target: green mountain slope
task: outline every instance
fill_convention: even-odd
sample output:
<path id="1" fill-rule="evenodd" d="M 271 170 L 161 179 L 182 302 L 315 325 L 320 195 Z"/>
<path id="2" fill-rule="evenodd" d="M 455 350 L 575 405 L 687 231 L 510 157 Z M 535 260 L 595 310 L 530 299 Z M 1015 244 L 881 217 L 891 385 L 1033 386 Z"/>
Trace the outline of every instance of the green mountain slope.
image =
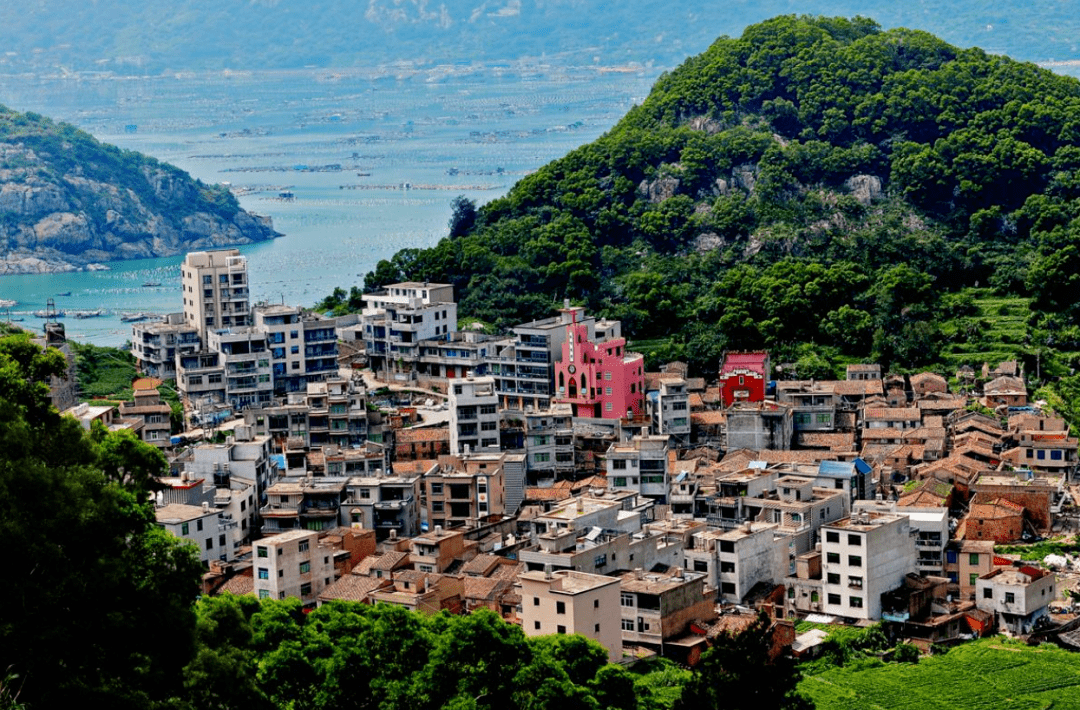
<path id="1" fill-rule="evenodd" d="M 567 296 L 622 322 L 631 338 L 666 341 L 656 357 L 683 357 L 708 370 L 724 347 L 770 347 L 805 375 L 826 374 L 843 359 L 874 357 L 889 367 L 908 368 L 937 364 L 945 346 L 971 333 L 944 326 L 977 310 L 961 290 L 978 285 L 1032 300 L 1027 334 L 1009 349 L 1026 358 L 1044 346 L 1077 350 L 1080 262 L 1080 83 L 1021 62 L 951 45 L 923 32 L 881 29 L 870 21 L 784 16 L 748 28 L 739 39 L 723 38 L 659 80 L 648 98 L 606 135 L 523 179 L 504 197 L 481 207 L 472 228 L 427 250 L 404 250 L 368 276 L 367 287 L 406 277 L 454 283 L 465 313 L 504 325 L 542 315 Z"/>
<path id="2" fill-rule="evenodd" d="M 171 256 L 188 250 L 255 242 L 279 236 L 272 228 L 268 218 L 254 216 L 241 209 L 227 188 L 203 184 L 179 169 L 146 156 L 107 145 L 68 124 L 59 124 L 33 113 L 22 114 L 0 107 L 0 274 L 71 270 L 92 263 L 117 259 Z"/>

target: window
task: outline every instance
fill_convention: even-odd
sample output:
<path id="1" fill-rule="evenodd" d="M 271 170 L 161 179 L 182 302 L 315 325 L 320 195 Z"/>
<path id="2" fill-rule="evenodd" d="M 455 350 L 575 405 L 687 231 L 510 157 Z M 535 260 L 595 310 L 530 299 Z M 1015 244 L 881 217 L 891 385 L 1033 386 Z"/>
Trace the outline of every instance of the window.
<path id="1" fill-rule="evenodd" d="M 184 522 L 181 526 L 181 534 L 185 536 L 189 534 L 189 523 Z"/>
<path id="2" fill-rule="evenodd" d="M 540 605 L 540 601 L 539 597 L 533 597 L 533 606 L 538 606 Z"/>
<path id="3" fill-rule="evenodd" d="M 200 519 L 196 521 L 196 530 L 198 531 L 202 531 L 203 529 L 203 523 L 202 519 Z"/>
<path id="4" fill-rule="evenodd" d="M 1006 596 L 1004 600 L 1006 604 L 1011 604 L 1015 602 L 1015 594 L 1012 592 L 1006 592 L 1004 596 Z"/>
<path id="5" fill-rule="evenodd" d="M 556 601 L 556 614 L 566 614 L 565 602 L 561 601 Z"/>
<path id="6" fill-rule="evenodd" d="M 258 578 L 265 580 L 269 579 L 269 570 L 266 568 L 258 568 Z"/>
<path id="7" fill-rule="evenodd" d="M 787 591 L 787 598 L 790 599 L 794 599 L 795 597 L 795 588 L 793 587 L 789 587 Z"/>
<path id="8" fill-rule="evenodd" d="M 594 599 L 594 609 L 598 609 L 599 607 L 599 599 Z"/>
<path id="9" fill-rule="evenodd" d="M 720 573 L 735 573 L 735 563 L 722 561 L 720 564 Z"/>
<path id="10" fill-rule="evenodd" d="M 826 557 L 826 561 L 830 564 L 840 564 L 840 554 L 835 552 L 829 552 Z"/>
<path id="11" fill-rule="evenodd" d="M 310 573 L 310 562 L 301 562 L 299 565 L 299 574 L 305 574 Z"/>
<path id="12" fill-rule="evenodd" d="M 979 565 L 980 561 L 980 557 L 978 553 L 969 553 L 969 565 Z"/>
<path id="13" fill-rule="evenodd" d="M 566 627 L 563 625 L 557 625 L 556 630 L 557 634 L 565 634 L 566 632 Z"/>
<path id="14" fill-rule="evenodd" d="M 443 485 L 441 482 L 437 483 L 434 482 L 430 484 L 430 491 L 431 495 L 442 495 L 443 491 Z"/>
<path id="15" fill-rule="evenodd" d="M 304 552 L 309 550 L 309 544 L 310 544 L 308 540 L 301 540 L 298 545 L 298 552 Z"/>
<path id="16" fill-rule="evenodd" d="M 290 353 L 294 355 L 299 354 L 299 346 L 297 345 L 293 345 L 290 349 Z"/>
<path id="17" fill-rule="evenodd" d="M 607 396 L 611 396 L 612 394 L 612 388 L 610 387 L 605 387 L 605 395 Z"/>
<path id="18" fill-rule="evenodd" d="M 976 585 L 976 582 L 979 576 L 977 572 L 969 574 L 969 585 L 972 586 Z"/>
<path id="19" fill-rule="evenodd" d="M 983 599 L 993 599 L 993 591 L 991 587 L 985 587 L 983 590 Z"/>
<path id="20" fill-rule="evenodd" d="M 257 557 L 261 558 L 265 558 L 269 557 L 268 548 L 261 546 L 257 547 Z"/>
<path id="21" fill-rule="evenodd" d="M 841 604 L 841 596 L 838 594 L 831 594 L 831 593 L 827 595 L 827 603 L 831 605 L 837 605 Z"/>
<path id="22" fill-rule="evenodd" d="M 834 531 L 826 531 L 826 542 L 833 543 L 839 543 L 840 536 L 838 532 Z"/>
<path id="23" fill-rule="evenodd" d="M 625 470 L 627 466 L 626 460 L 620 459 L 616 459 L 612 461 L 612 468 L 618 470 Z"/>
<path id="24" fill-rule="evenodd" d="M 861 546 L 862 538 L 860 535 L 852 534 L 847 535 L 847 541 L 849 545 L 857 546 Z"/>
<path id="25" fill-rule="evenodd" d="M 258 593 L 259 598 L 262 599 L 269 598 L 270 594 L 269 590 L 261 589 Z"/>
<path id="26" fill-rule="evenodd" d="M 620 602 L 621 606 L 630 607 L 634 605 L 634 599 L 633 595 L 624 593 L 620 595 Z"/>
<path id="27" fill-rule="evenodd" d="M 862 589 L 863 585 L 863 578 L 860 576 L 848 576 L 848 586 L 852 588 Z"/>
<path id="28" fill-rule="evenodd" d="M 206 549 L 209 550 L 213 549 L 214 543 L 213 538 L 207 538 L 206 541 Z"/>
<path id="29" fill-rule="evenodd" d="M 607 554 L 602 554 L 604 555 L 599 555 L 595 557 L 594 562 L 594 567 L 601 567 L 606 566 L 607 562 Z"/>
<path id="30" fill-rule="evenodd" d="M 862 560 L 861 556 L 853 555 L 848 555 L 848 566 L 862 567 Z"/>
<path id="31" fill-rule="evenodd" d="M 290 339 L 297 339 L 298 337 L 298 331 L 294 330 L 290 332 Z"/>
<path id="32" fill-rule="evenodd" d="M 863 608 L 863 599 L 860 597 L 853 596 L 849 598 L 849 606 L 852 608 Z"/>
<path id="33" fill-rule="evenodd" d="M 300 591 L 301 596 L 306 596 L 312 594 L 312 585 L 309 581 L 308 583 L 301 584 Z"/>
<path id="34" fill-rule="evenodd" d="M 536 630 L 540 630 L 541 626 L 541 622 L 537 620 L 538 621 L 534 621 L 534 629 Z"/>
<path id="35" fill-rule="evenodd" d="M 827 584 L 840 584 L 840 573 L 827 573 Z"/>
<path id="36" fill-rule="evenodd" d="M 600 633 L 600 624 L 598 623 L 594 625 L 594 632 L 598 634 Z"/>
<path id="37" fill-rule="evenodd" d="M 623 631 L 634 631 L 634 623 L 632 619 L 621 619 L 621 627 Z"/>

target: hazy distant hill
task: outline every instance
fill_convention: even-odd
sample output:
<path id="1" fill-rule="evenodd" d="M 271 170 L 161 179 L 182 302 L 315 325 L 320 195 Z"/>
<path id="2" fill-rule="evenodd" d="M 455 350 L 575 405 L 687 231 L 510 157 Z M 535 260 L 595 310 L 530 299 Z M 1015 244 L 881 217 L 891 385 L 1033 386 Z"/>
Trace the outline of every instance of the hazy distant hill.
<path id="1" fill-rule="evenodd" d="M 874 16 L 884 27 L 903 26 L 927 30 L 961 46 L 977 45 L 989 51 L 1032 61 L 1079 59 L 1080 16 L 1072 2 L 1050 1 L 1035 5 L 1014 1 L 992 3 L 976 0 L 888 2 L 884 0 L 721 0 L 713 3 L 696 0 L 631 0 L 615 3 L 598 0 L 313 0 L 146 0 L 137 4 L 120 0 L 37 0 L 33 3 L 11 2 L 0 4 L 0 72 L 30 68 L 95 69 L 123 72 L 233 68 L 241 69 L 365 65 L 396 61 L 454 62 L 562 55 L 583 63 L 653 62 L 668 66 L 704 49 L 720 34 L 738 35 L 746 25 L 783 13 Z"/>
<path id="2" fill-rule="evenodd" d="M 102 143 L 69 124 L 57 123 L 36 114 L 15 112 L 0 106 L 0 274 L 72 270 L 91 263 L 119 259 L 171 256 L 188 250 L 262 241 L 277 236 L 268 218 L 254 216 L 240 208 L 234 196 L 225 188 L 196 181 L 180 169 L 141 154 Z"/>

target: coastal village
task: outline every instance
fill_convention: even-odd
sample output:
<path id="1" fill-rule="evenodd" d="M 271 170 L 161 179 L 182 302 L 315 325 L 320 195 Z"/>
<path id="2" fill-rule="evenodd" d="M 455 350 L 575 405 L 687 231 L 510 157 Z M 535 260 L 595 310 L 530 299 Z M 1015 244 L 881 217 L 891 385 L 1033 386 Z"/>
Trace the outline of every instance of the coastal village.
<path id="1" fill-rule="evenodd" d="M 448 284 L 400 282 L 366 295 L 363 313 L 333 318 L 296 306 L 250 303 L 246 258 L 232 249 L 189 253 L 182 266 L 182 312 L 133 325 L 132 351 L 141 374 L 132 401 L 115 407 L 77 404 L 74 376 L 54 382 L 53 403 L 84 424 L 129 429 L 167 454 L 171 470 L 156 498 L 157 525 L 197 546 L 206 568 L 202 592 L 299 599 L 309 607 L 337 600 L 392 604 L 423 613 L 492 610 L 530 635 L 581 634 L 601 643 L 614 663 L 658 655 L 692 666 L 718 635 L 748 627 L 762 610 L 771 618 L 774 652 L 811 658 L 826 636 L 819 628 L 797 634 L 796 621 L 865 626 L 880 623 L 889 638 L 928 648 L 997 633 L 1080 646 L 1080 562 L 1064 554 L 1035 558 L 1015 546 L 1077 533 L 1077 440 L 1043 402 L 1030 401 L 1022 368 L 1016 362 L 972 363 L 947 379 L 939 373 L 891 374 L 873 363 L 850 364 L 842 381 L 785 379 L 791 365 L 772 362 L 768 352 L 728 352 L 704 378 L 675 361 L 651 372 L 622 336 L 620 326 L 566 303 L 552 317 L 518 325 L 502 336 L 459 328 L 455 294 Z M 174 379 L 185 409 L 185 433 L 173 436 L 158 386 Z M 65 349 L 63 324 L 48 322 L 42 343 Z"/>

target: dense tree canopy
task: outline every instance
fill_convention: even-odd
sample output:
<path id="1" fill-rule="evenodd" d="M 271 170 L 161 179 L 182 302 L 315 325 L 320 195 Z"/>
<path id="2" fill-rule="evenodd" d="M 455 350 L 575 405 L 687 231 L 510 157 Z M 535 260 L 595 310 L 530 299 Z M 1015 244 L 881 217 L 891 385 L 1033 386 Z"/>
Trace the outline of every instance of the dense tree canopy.
<path id="1" fill-rule="evenodd" d="M 724 38 L 659 79 L 649 97 L 606 135 L 522 179 L 508 194 L 481 207 L 474 216 L 456 205 L 453 235 L 429 250 L 408 249 L 379 264 L 365 282 L 369 289 L 403 277 L 453 283 L 463 313 L 502 326 L 549 314 L 567 296 L 606 316 L 620 318 L 631 340 L 668 339 L 666 355 L 686 358 L 699 370 L 710 371 L 724 347 L 817 348 L 827 363 L 871 357 L 897 369 L 932 366 L 953 327 L 941 296 L 977 285 L 1032 299 L 1036 308 L 1059 316 L 1041 326 L 1059 340 L 1080 322 L 1080 291 L 1071 287 L 1080 268 L 1080 180 L 1080 82 L 1008 58 L 950 45 L 924 32 L 901 29 L 882 31 L 872 20 L 785 16 L 748 27 L 739 39 Z"/>

